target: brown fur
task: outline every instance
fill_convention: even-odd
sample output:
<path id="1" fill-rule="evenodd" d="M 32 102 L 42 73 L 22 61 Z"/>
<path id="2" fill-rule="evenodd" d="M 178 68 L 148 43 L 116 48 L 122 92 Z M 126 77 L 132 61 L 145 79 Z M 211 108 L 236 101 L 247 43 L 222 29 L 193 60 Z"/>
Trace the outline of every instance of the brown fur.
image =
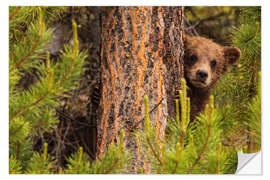
<path id="1" fill-rule="evenodd" d="M 200 111 L 204 110 L 205 106 L 208 102 L 211 91 L 216 83 L 220 78 L 222 74 L 226 72 L 227 69 L 230 65 L 235 63 L 240 57 L 240 50 L 237 48 L 229 47 L 225 47 L 215 43 L 208 39 L 198 36 L 190 36 L 186 35 L 185 46 L 184 71 L 185 78 L 187 82 L 189 89 L 188 95 L 190 96 L 191 100 L 191 122 Z"/>

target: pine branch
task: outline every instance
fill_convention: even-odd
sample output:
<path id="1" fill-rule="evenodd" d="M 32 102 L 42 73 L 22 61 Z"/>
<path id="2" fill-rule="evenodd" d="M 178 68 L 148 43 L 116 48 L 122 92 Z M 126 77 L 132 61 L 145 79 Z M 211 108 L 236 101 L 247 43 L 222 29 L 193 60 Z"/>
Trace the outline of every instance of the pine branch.
<path id="1" fill-rule="evenodd" d="M 120 159 L 121 158 L 117 158 L 114 162 L 112 166 L 106 171 L 105 170 L 105 174 L 109 174 L 111 171 L 112 173 L 112 171 L 116 166 L 118 163 Z"/>
<path id="2" fill-rule="evenodd" d="M 42 35 L 39 35 L 36 41 L 28 53 L 15 64 L 10 70 L 11 71 L 14 69 L 18 68 L 29 56 L 33 53 L 38 46 L 40 42 L 41 36 Z"/>
<path id="3" fill-rule="evenodd" d="M 20 6 L 18 7 L 17 7 L 11 15 L 10 14 L 9 21 L 12 21 L 13 17 L 20 11 L 22 7 Z"/>
<path id="4" fill-rule="evenodd" d="M 67 72 L 66 72 L 60 81 L 56 84 L 56 88 L 60 87 L 65 80 L 66 80 L 68 76 L 72 71 L 74 62 L 75 62 L 75 58 L 72 58 L 70 65 Z"/>
<path id="5" fill-rule="evenodd" d="M 80 147 L 79 152 L 79 156 L 77 166 L 77 174 L 81 173 L 80 172 L 80 166 L 82 159 L 83 151 L 82 147 Z"/>
<path id="6" fill-rule="evenodd" d="M 21 144 L 19 141 L 18 144 L 16 146 L 16 159 L 20 159 L 20 156 L 19 158 L 21 149 Z"/>
<path id="7" fill-rule="evenodd" d="M 76 59 L 77 56 L 78 58 L 79 52 L 79 44 L 77 36 L 77 25 L 73 20 L 72 28 L 73 26 L 73 44 L 74 44 L 73 48 L 74 48 L 72 57 L 71 58 L 70 67 L 69 65 L 68 71 L 67 71 L 59 82 L 59 83 L 56 84 L 56 88 L 57 88 L 66 80 L 69 75 L 70 74 L 71 74 L 73 67 L 73 65 Z"/>
<path id="8" fill-rule="evenodd" d="M 51 91 L 47 90 L 43 96 L 42 96 L 33 103 L 29 105 L 24 107 L 17 111 L 13 117 L 11 117 L 10 121 L 11 119 L 11 121 L 15 118 L 19 116 L 24 112 L 33 106 L 37 105 L 39 103 L 46 98 L 46 97 L 49 93 Z"/>
<path id="9" fill-rule="evenodd" d="M 159 156 L 154 149 L 154 148 L 151 143 L 149 139 L 149 137 L 146 137 L 148 145 L 149 145 L 151 150 L 156 158 L 159 162 L 160 166 L 161 165 L 163 164 Z"/>
<path id="10" fill-rule="evenodd" d="M 255 35 L 253 35 L 249 38 L 246 40 L 245 39 L 245 43 L 247 43 L 252 40 L 256 37 L 260 29 L 260 25 L 258 25 L 256 32 L 253 34 Z"/>
<path id="11" fill-rule="evenodd" d="M 10 137 L 14 135 L 24 127 L 25 123 L 25 122 L 24 120 L 23 124 L 20 125 L 17 129 L 12 132 L 11 131 L 9 135 Z"/>
<path id="12" fill-rule="evenodd" d="M 162 102 L 163 102 L 164 98 L 162 98 L 151 110 L 150 112 L 149 110 L 149 114 L 151 114 L 159 107 Z M 144 122 L 145 117 L 139 121 L 134 125 L 130 128 L 128 129 L 131 131 L 132 131 L 138 127 L 142 122 Z M 119 129 L 123 129 L 125 128 L 121 128 Z"/>
<path id="13" fill-rule="evenodd" d="M 172 174 L 175 174 L 178 167 L 178 160 L 176 160 L 175 167 L 173 171 L 172 170 Z"/>
<path id="14" fill-rule="evenodd" d="M 182 148 L 184 147 L 184 141 L 185 133 L 181 131 L 180 137 L 180 141 L 179 141 Z"/>
<path id="15" fill-rule="evenodd" d="M 196 159 L 192 165 L 188 168 L 187 173 L 188 174 L 190 174 L 195 166 L 196 166 L 199 161 L 202 157 L 206 150 L 208 144 L 209 138 L 211 134 L 211 129 L 209 125 L 208 130 L 206 141 L 202 149 L 198 155 L 197 159 Z"/>

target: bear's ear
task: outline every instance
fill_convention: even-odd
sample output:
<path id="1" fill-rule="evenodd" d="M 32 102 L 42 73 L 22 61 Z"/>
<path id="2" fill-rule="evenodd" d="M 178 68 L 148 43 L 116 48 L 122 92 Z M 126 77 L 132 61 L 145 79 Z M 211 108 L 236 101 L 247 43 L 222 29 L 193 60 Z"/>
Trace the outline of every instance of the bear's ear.
<path id="1" fill-rule="evenodd" d="M 231 47 L 224 47 L 224 54 L 225 60 L 226 58 L 229 64 L 233 64 L 239 59 L 241 55 L 241 51 L 237 48 Z"/>

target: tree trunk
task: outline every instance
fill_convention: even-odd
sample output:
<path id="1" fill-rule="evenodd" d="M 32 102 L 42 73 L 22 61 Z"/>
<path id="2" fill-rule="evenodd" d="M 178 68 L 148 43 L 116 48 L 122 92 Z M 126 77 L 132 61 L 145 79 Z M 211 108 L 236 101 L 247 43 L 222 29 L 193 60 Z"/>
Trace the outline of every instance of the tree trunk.
<path id="1" fill-rule="evenodd" d="M 161 137 L 164 133 L 167 118 L 174 116 L 175 108 L 174 97 L 175 89 L 180 87 L 180 78 L 183 77 L 183 67 L 182 63 L 183 59 L 183 7 L 103 7 L 101 14 L 101 87 L 100 116 L 98 122 L 97 156 L 101 156 L 105 151 L 111 142 L 117 142 L 120 129 L 124 129 L 126 133 L 125 143 L 127 148 L 134 153 L 137 160 L 140 158 L 136 153 L 136 143 L 132 136 L 129 132 L 138 128 L 143 128 L 143 123 L 139 123 L 144 117 L 143 95 L 147 95 L 149 99 L 149 110 L 153 110 L 150 114 L 151 121 L 157 126 L 157 132 Z"/>

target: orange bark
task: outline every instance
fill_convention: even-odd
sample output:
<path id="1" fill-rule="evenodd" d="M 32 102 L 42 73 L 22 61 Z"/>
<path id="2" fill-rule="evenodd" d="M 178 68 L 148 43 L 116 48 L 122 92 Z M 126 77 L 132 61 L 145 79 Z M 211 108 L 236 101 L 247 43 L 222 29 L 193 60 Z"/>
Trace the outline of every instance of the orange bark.
<path id="1" fill-rule="evenodd" d="M 152 121 L 157 127 L 157 135 L 163 136 L 166 125 L 166 119 L 170 116 L 174 115 L 174 90 L 179 87 L 180 78 L 183 76 L 182 67 L 183 45 L 183 27 L 182 17 L 183 11 L 182 7 L 106 7 L 102 9 L 101 60 L 101 86 L 100 117 L 98 121 L 98 156 L 102 155 L 110 143 L 118 140 L 118 134 L 120 129 L 124 129 L 127 135 L 126 140 L 126 147 L 137 153 L 135 139 L 127 133 L 133 130 L 137 123 L 139 128 L 143 128 L 143 123 L 139 123 L 144 117 L 143 95 L 149 96 L 149 104 L 150 110 L 160 103 L 156 110 L 150 113 L 150 117 Z"/>

